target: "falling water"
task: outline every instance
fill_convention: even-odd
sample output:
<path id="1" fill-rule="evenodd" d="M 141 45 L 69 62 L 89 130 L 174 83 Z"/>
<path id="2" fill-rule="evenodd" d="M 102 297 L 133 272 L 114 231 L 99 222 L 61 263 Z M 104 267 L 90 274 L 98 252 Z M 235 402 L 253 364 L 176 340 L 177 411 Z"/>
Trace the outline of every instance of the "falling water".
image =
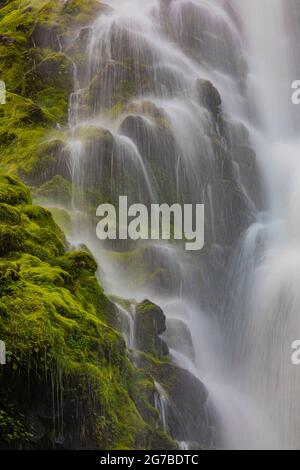
<path id="1" fill-rule="evenodd" d="M 156 393 L 155 396 L 155 407 L 158 411 L 163 425 L 163 429 L 167 432 L 167 415 L 168 399 L 167 395 L 165 391 L 161 385 L 159 383 L 155 382 Z"/>
<path id="2" fill-rule="evenodd" d="M 299 279 L 299 192 L 298 188 L 299 162 L 299 140 L 297 134 L 299 127 L 299 116 L 291 103 L 291 85 L 300 63 L 295 61 L 293 55 L 296 48 L 295 35 L 298 27 L 296 15 L 299 10 L 299 2 L 268 1 L 254 2 L 235 2 L 244 22 L 245 46 L 251 75 L 248 80 L 249 101 L 253 97 L 250 118 L 253 123 L 252 139 L 263 169 L 270 209 L 266 214 L 258 214 L 256 224 L 249 228 L 238 250 L 238 258 L 232 280 L 237 301 L 230 304 L 231 316 L 229 337 L 235 346 L 235 350 L 229 359 L 235 370 L 234 387 L 239 390 L 249 408 L 254 409 L 254 419 L 248 430 L 238 436 L 238 429 L 230 429 L 227 445 L 231 447 L 274 448 L 299 448 L 299 420 L 300 404 L 298 398 L 300 379 L 299 370 L 291 364 L 291 342 L 298 337 L 300 328 L 298 283 Z M 242 273 L 243 284 L 236 281 L 238 273 Z"/>
<path id="3" fill-rule="evenodd" d="M 170 345 L 172 360 L 204 383 L 208 393 L 207 411 L 213 421 L 215 447 L 236 448 L 294 448 L 300 446 L 300 402 L 298 398 L 300 372 L 290 365 L 290 346 L 300 331 L 299 309 L 300 259 L 299 226 L 300 200 L 297 126 L 299 117 L 290 103 L 290 84 L 296 77 L 295 52 L 298 36 L 296 13 L 300 14 L 300 1 L 290 0 L 107 0 L 110 10 L 95 21 L 90 30 L 86 46 L 86 64 L 75 66 L 75 90 L 70 99 L 70 148 L 72 156 L 74 239 L 87 243 L 103 269 L 103 281 L 108 292 L 139 301 L 146 297 L 159 304 L 164 310 L 168 324 L 182 341 Z M 94 213 L 97 205 L 104 202 L 115 202 L 121 194 L 127 194 L 131 202 L 206 203 L 206 246 L 204 252 L 191 256 L 180 246 L 164 242 L 122 243 L 111 246 L 99 246 L 95 239 Z M 222 118 L 218 105 L 204 103 L 200 92 L 209 79 L 222 97 Z M 119 307 L 126 321 L 124 329 L 128 348 L 134 348 L 133 316 Z M 122 253 L 132 253 L 125 263 L 121 263 Z M 160 392 L 161 419 L 166 420 Z M 83 213 L 91 206 L 92 216 L 83 218 Z M 261 169 L 254 171 L 255 152 Z"/>

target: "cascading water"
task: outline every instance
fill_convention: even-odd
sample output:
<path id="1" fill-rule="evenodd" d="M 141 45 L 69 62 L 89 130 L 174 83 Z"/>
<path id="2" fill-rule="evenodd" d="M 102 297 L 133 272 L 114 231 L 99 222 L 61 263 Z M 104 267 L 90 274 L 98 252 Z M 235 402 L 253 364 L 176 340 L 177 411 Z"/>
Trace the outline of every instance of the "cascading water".
<path id="1" fill-rule="evenodd" d="M 258 215 L 256 224 L 249 229 L 239 249 L 239 257 L 232 280 L 237 287 L 235 293 L 238 301 L 231 310 L 231 340 L 235 346 L 235 351 L 229 360 L 235 371 L 235 387 L 240 390 L 246 402 L 252 402 L 254 417 L 250 433 L 240 433 L 240 439 L 234 429 L 227 445 L 231 447 L 299 448 L 299 401 L 297 396 L 300 384 L 299 370 L 291 364 L 291 343 L 297 336 L 300 328 L 298 311 L 299 297 L 297 285 L 299 278 L 299 249 L 298 182 L 298 156 L 299 140 L 297 136 L 299 125 L 299 115 L 291 102 L 291 84 L 295 77 L 299 64 L 293 56 L 297 44 L 295 40 L 298 31 L 297 8 L 299 13 L 299 2 L 267 1 L 236 2 L 244 23 L 246 50 L 251 75 L 248 80 L 249 103 L 252 97 L 250 120 L 253 124 L 252 139 L 263 170 L 270 208 L 266 214 Z M 237 277 L 242 271 L 248 278 L 243 284 L 237 282 Z M 259 8 L 260 14 L 255 13 Z"/>
<path id="2" fill-rule="evenodd" d="M 298 424 L 300 402 L 297 397 L 300 381 L 299 373 L 290 364 L 290 345 L 300 329 L 298 317 L 300 260 L 298 200 L 297 117 L 290 103 L 290 84 L 294 78 L 293 53 L 298 35 L 294 11 L 300 12 L 300 2 L 277 0 L 107 0 L 109 7 L 84 35 L 87 59 L 75 65 L 75 90 L 70 100 L 70 149 L 72 157 L 74 240 L 86 243 L 99 261 L 106 290 L 114 294 L 139 301 L 147 297 L 162 307 L 167 318 L 166 338 L 174 362 L 204 383 L 208 393 L 206 411 L 214 431 L 214 446 L 229 448 L 292 448 L 300 445 Z M 206 203 L 206 246 L 204 252 L 191 256 L 182 246 L 163 242 L 121 242 L 108 246 L 96 242 L 93 215 L 100 202 L 116 202 L 119 195 L 128 195 L 129 203 Z M 135 348 L 133 316 L 123 311 L 128 349 Z M 260 188 L 261 180 L 255 166 L 254 149 L 260 162 L 267 198 Z M 200 442 L 199 436 L 191 436 L 188 420 L 182 427 L 188 431 L 181 441 Z M 271 209 L 262 212 L 264 198 Z M 90 208 L 91 217 L 84 215 Z M 222 99 L 222 114 L 218 91 Z"/>

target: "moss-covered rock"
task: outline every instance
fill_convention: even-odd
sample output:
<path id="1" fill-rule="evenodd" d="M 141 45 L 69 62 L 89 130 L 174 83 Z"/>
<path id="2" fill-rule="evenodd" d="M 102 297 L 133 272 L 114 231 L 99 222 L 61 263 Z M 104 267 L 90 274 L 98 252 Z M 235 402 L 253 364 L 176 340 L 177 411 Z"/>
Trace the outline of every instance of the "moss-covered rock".
<path id="1" fill-rule="evenodd" d="M 31 204 L 31 197 L 29 189 L 23 184 L 20 181 L 17 177 L 10 175 L 0 175 L 0 202 L 8 204 L 12 206 L 16 205 L 27 204 Z"/>
<path id="2" fill-rule="evenodd" d="M 159 307 L 148 300 L 145 300 L 136 306 L 135 319 L 135 340 L 137 348 L 138 349 L 144 352 L 152 355 L 156 357 L 161 357 L 168 354 L 168 350 L 167 346 L 161 338 L 160 336 L 166 331 L 166 319 L 164 314 L 160 307 Z"/>
<path id="3" fill-rule="evenodd" d="M 131 251 L 115 252 L 109 252 L 108 254 L 111 265 L 118 269 L 123 278 L 126 282 L 126 286 L 130 289 L 134 287 L 143 290 L 146 288 L 150 290 L 153 289 L 163 295 L 169 292 L 172 288 L 176 288 L 180 289 L 180 281 L 174 278 L 173 274 L 177 268 L 176 259 L 174 260 L 174 264 L 170 263 L 170 259 L 164 256 L 163 250 L 157 250 L 152 246 L 145 245 Z M 125 249 L 129 247 L 127 245 Z"/>
<path id="4" fill-rule="evenodd" d="M 72 193 L 72 187 L 71 182 L 59 175 L 55 175 L 53 178 L 46 182 L 35 190 L 33 194 L 35 199 L 40 203 L 49 203 L 53 204 L 62 205 L 67 208 L 71 207 Z"/>
<path id="5" fill-rule="evenodd" d="M 124 339 L 113 329 L 117 309 L 105 295 L 95 275 L 98 265 L 84 246 L 76 251 L 68 250 L 64 236 L 47 209 L 32 205 L 29 190 L 15 177 L 0 175 L 0 338 L 6 342 L 8 364 L 0 373 L 0 448 L 74 448 L 131 449 L 152 447 L 154 441 L 159 448 L 176 448 L 175 443 L 157 427 L 158 417 L 154 405 L 154 384 L 151 378 L 133 367 L 127 356 Z"/>
<path id="6" fill-rule="evenodd" d="M 144 101 L 140 102 L 131 102 L 126 109 L 126 113 L 133 113 L 137 115 L 143 115 L 151 120 L 157 127 L 169 129 L 170 127 L 170 123 L 168 118 L 164 113 L 163 109 L 159 108 L 153 103 L 150 101 Z"/>
<path id="7" fill-rule="evenodd" d="M 67 125 L 69 96 L 73 88 L 73 73 L 72 50 L 69 46 L 77 29 L 93 21 L 98 13 L 105 12 L 108 8 L 96 0 L 69 0 L 63 3 L 51 0 L 13 0 L 8 2 L 2 2 L 0 6 L 0 78 L 6 83 L 7 97 L 7 104 L 0 109 L 0 157 L 2 170 L 19 174 L 28 182 L 36 185 L 45 182 L 57 174 L 68 178 L 67 153 L 53 148 L 56 145 L 64 147 L 57 142 L 64 140 L 64 132 L 63 127 Z M 65 54 L 68 47 L 70 55 Z M 56 136 L 52 137 L 55 128 Z"/>
<path id="8" fill-rule="evenodd" d="M 204 385 L 193 375 L 189 372 L 173 364 L 168 360 L 157 360 L 153 356 L 138 352 L 134 352 L 133 356 L 136 364 L 151 376 L 159 385 L 160 393 L 164 393 L 166 420 L 172 436 L 178 441 L 187 439 L 191 442 L 195 442 L 195 448 L 201 449 L 211 446 L 211 431 L 208 417 L 205 410 L 208 395 Z M 194 441 L 196 436 L 197 442 Z"/>
<path id="9" fill-rule="evenodd" d="M 115 61 L 110 61 L 102 67 L 100 71 L 96 73 L 88 87 L 86 95 L 86 99 L 89 106 L 96 114 L 102 108 L 106 108 L 108 113 L 111 117 L 115 117 L 122 111 L 124 111 L 132 98 L 137 95 L 149 94 L 154 87 L 154 76 L 152 71 L 148 64 L 134 60 L 130 55 L 128 59 L 120 58 L 116 57 Z"/>
<path id="10" fill-rule="evenodd" d="M 67 237 L 72 235 L 72 221 L 71 214 L 65 209 L 58 207 L 49 207 L 49 211 L 50 211 L 56 224 L 60 227 Z"/>

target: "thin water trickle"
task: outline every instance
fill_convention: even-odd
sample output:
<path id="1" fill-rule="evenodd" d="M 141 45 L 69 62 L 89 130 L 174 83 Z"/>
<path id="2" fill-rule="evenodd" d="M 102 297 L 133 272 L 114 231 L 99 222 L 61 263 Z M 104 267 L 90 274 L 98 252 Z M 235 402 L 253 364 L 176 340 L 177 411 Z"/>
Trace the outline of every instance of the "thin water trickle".
<path id="1" fill-rule="evenodd" d="M 167 426 L 167 409 L 169 405 L 168 401 L 168 397 L 167 394 L 161 385 L 157 382 L 155 382 L 156 393 L 155 396 L 155 407 L 158 411 L 162 422 L 164 431 L 167 431 L 168 427 Z"/>

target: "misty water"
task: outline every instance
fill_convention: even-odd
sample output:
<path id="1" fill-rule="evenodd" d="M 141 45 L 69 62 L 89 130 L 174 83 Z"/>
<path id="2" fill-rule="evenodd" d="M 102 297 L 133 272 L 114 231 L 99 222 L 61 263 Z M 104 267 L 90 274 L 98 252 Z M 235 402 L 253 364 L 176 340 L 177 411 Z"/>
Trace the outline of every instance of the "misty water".
<path id="1" fill-rule="evenodd" d="M 110 10 L 97 18 L 87 34 L 85 66 L 74 64 L 74 92 L 70 98 L 70 147 L 72 154 L 73 196 L 73 242 L 89 245 L 100 266 L 99 276 L 108 293 L 139 301 L 147 298 L 161 306 L 167 318 L 167 324 L 178 336 L 178 348 L 169 343 L 172 360 L 181 367 L 188 370 L 204 384 L 208 393 L 206 409 L 212 435 L 212 447 L 233 449 L 296 448 L 300 443 L 300 371 L 290 364 L 291 344 L 300 333 L 300 255 L 299 122 L 300 112 L 291 103 L 291 83 L 297 76 L 299 61 L 296 45 L 300 35 L 297 22 L 300 17 L 300 1 L 293 0 L 106 0 Z M 132 203 L 204 203 L 206 215 L 206 248 L 200 253 L 187 253 L 182 245 L 164 241 L 124 243 L 108 246 L 95 241 L 95 222 L 86 215 L 85 195 L 91 188 L 108 193 L 112 202 L 120 195 L 127 195 Z M 229 182 L 239 194 L 240 221 L 220 189 L 220 175 L 216 142 L 221 145 L 221 152 L 247 148 L 247 157 L 256 155 L 256 172 L 251 181 L 238 151 L 231 159 Z M 205 79 L 211 82 L 221 95 L 222 113 L 228 124 L 225 136 L 220 119 L 199 100 L 199 87 Z M 134 349 L 134 306 L 130 311 L 123 311 L 125 337 L 128 349 Z M 116 82 L 123 82 L 122 94 L 130 94 L 130 104 L 120 112 L 117 103 L 110 102 Z M 157 383 L 157 404 L 166 427 L 169 407 L 173 405 Z M 87 145 L 83 137 L 91 131 L 106 136 L 107 143 L 104 154 L 96 142 Z M 200 440 L 188 432 L 189 423 L 183 423 L 187 436 L 179 445 L 183 449 Z M 132 252 L 137 259 L 124 268 L 118 254 Z M 192 348 L 182 338 L 182 330 L 190 332 L 183 338 L 191 338 Z M 133 83 L 133 89 L 127 90 L 129 69 Z M 144 265 L 144 273 L 137 273 L 139 263 Z M 92 81 L 92 94 L 86 95 Z M 92 96 L 92 106 L 85 105 Z M 153 280 L 156 270 L 161 274 Z"/>

